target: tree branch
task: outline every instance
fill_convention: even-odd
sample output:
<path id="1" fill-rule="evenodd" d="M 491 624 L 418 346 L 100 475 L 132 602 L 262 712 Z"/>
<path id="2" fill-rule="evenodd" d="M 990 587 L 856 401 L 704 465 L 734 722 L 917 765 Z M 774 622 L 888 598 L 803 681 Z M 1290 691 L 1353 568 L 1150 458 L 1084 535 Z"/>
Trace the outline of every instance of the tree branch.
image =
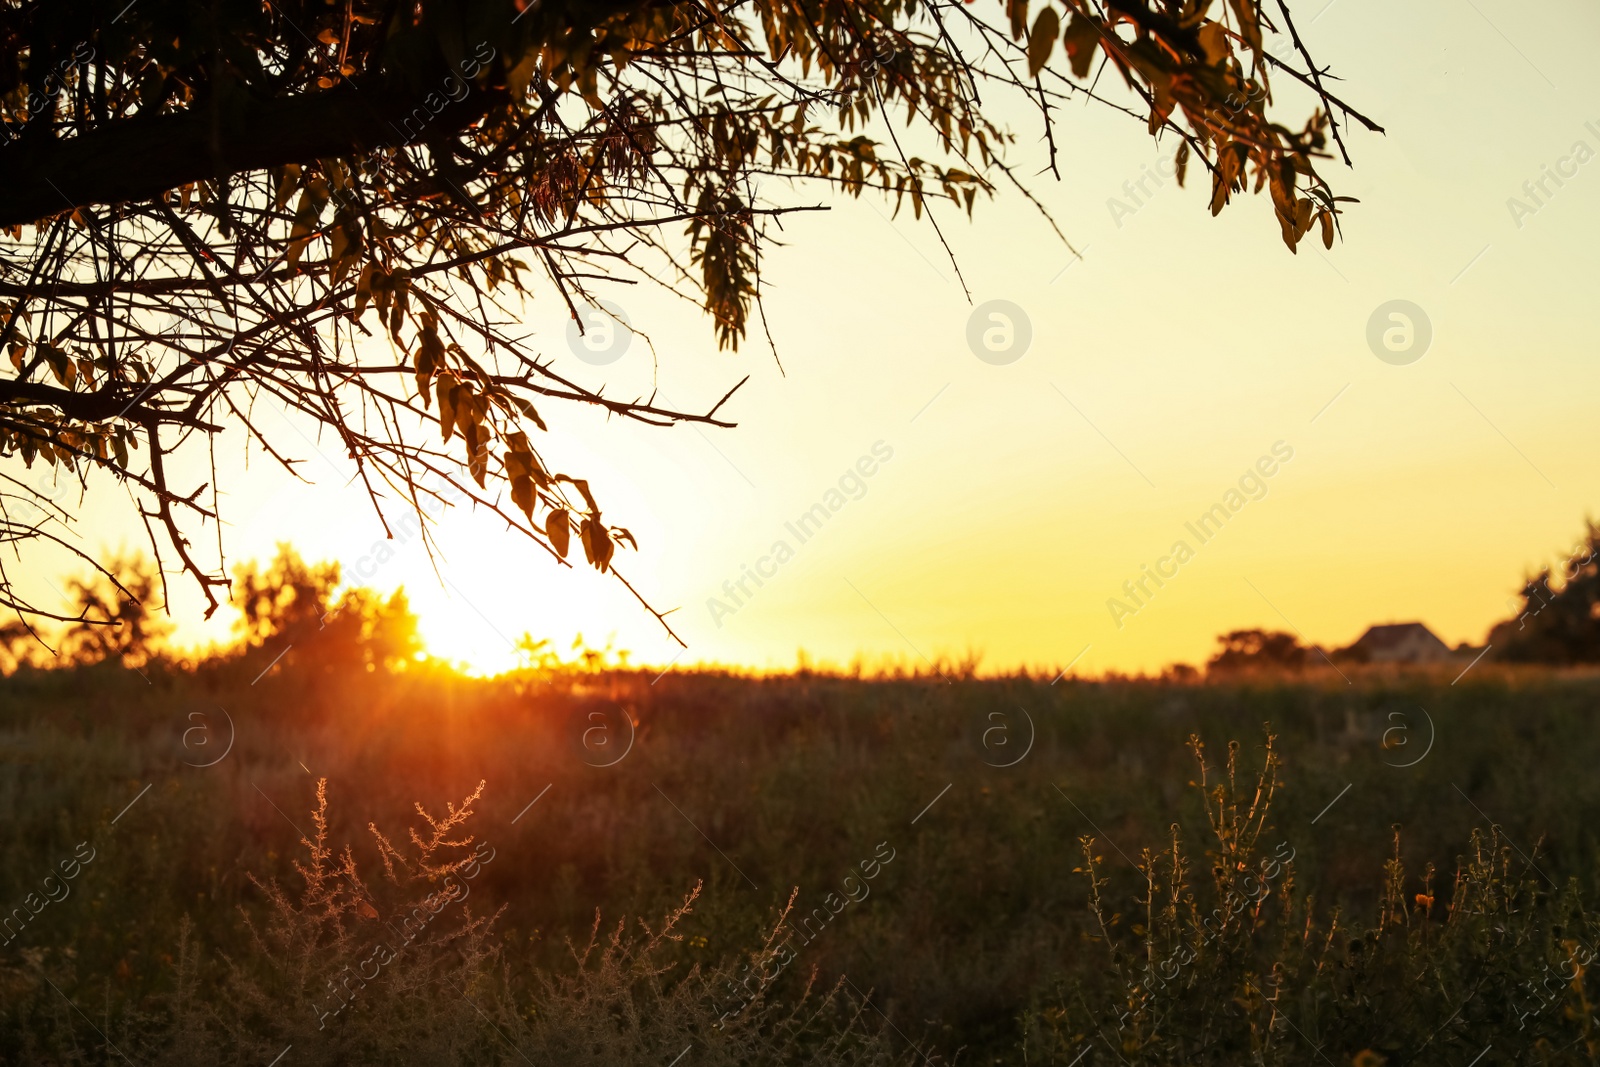
<path id="1" fill-rule="evenodd" d="M 220 124 L 209 109 L 114 121 L 75 138 L 0 147 L 0 227 L 15 226 L 85 206 L 152 199 L 190 182 L 414 141 L 424 129 L 431 135 L 459 132 L 510 98 L 503 88 L 475 90 L 433 112 L 416 96 L 391 90 L 357 90 L 343 86 L 331 91 L 264 101 L 238 95 L 222 106 Z"/>

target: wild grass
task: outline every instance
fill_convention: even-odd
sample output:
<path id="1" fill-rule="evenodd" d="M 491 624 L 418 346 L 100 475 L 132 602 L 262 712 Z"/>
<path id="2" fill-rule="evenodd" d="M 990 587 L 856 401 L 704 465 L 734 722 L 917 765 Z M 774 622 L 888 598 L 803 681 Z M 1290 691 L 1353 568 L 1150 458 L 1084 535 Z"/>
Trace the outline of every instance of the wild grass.
<path id="1" fill-rule="evenodd" d="M 1199 767 L 1195 784 L 1206 813 L 1202 852 L 1175 823 L 1165 849 L 1142 850 L 1134 865 L 1145 887 L 1127 916 L 1105 897 L 1104 859 L 1091 836 L 1081 841 L 1094 928 L 1089 936 L 1104 950 L 1114 984 L 1080 982 L 1056 1004 L 1035 1016 L 1036 1038 L 1046 1062 L 1067 1062 L 1087 1048 L 1101 1047 L 1126 1063 L 1154 1065 L 1353 1063 L 1595 1063 L 1600 1041 L 1586 983 L 1600 927 L 1575 877 L 1558 886 L 1539 868 L 1537 848 L 1525 853 L 1496 826 L 1474 830 L 1446 885 L 1437 885 L 1435 866 L 1407 874 L 1399 825 L 1392 827 L 1392 852 L 1381 865 L 1381 889 L 1375 912 L 1320 903 L 1315 893 L 1298 885 L 1296 858 L 1268 827 L 1280 763 L 1268 736 L 1259 770 L 1241 782 L 1238 745 L 1231 743 L 1222 780 L 1213 783 L 1199 738 L 1190 740 Z"/>
<path id="2" fill-rule="evenodd" d="M 1595 680 L 1518 674 L 1461 683 L 1381 675 L 1338 684 L 1191 685 L 958 679 L 733 678 L 623 673 L 472 681 L 442 674 L 254 677 L 150 664 L 150 684 L 111 665 L 61 672 L 18 672 L 0 692 L 0 908 L 17 904 L 85 839 L 97 857 L 0 952 L 0 1063 L 244 1063 L 307 1063 L 673 1063 L 778 1063 L 1345 1064 L 1593 1063 L 1589 949 L 1600 942 L 1590 903 L 1597 884 Z M 628 756 L 609 768 L 585 763 L 582 737 L 596 711 L 628 714 L 636 737 Z M 986 764 L 985 731 L 1021 705 L 1038 728 L 1030 754 L 1011 768 Z M 230 755 L 209 768 L 183 740 L 200 711 L 221 731 L 220 703 L 237 729 Z M 881 844 L 896 851 L 863 898 L 841 907 L 842 884 Z M 820 907 L 833 917 L 802 937 L 797 926 Z M 1427 757 L 1409 767 L 1424 742 L 1424 706 L 1435 728 Z M 1407 716 L 1410 750 L 1395 747 L 1396 714 Z"/>

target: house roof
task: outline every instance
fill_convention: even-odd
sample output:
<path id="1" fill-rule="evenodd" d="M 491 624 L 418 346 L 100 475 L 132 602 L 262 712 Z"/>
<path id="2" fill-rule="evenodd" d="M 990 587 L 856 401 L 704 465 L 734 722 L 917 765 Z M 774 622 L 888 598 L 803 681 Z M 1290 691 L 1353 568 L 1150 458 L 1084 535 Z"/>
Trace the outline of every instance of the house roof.
<path id="1" fill-rule="evenodd" d="M 1449 647 L 1421 622 L 1410 622 L 1406 623 L 1372 625 L 1355 644 L 1368 649 L 1379 649 L 1394 648 L 1407 641 L 1420 638 L 1445 648 Z"/>

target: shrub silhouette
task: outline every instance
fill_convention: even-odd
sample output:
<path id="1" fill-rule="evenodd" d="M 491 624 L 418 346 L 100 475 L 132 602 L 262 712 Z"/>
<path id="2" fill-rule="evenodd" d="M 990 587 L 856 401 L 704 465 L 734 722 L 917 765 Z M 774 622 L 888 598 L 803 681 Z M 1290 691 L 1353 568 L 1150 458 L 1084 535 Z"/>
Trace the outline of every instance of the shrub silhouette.
<path id="1" fill-rule="evenodd" d="M 1109 965 L 1109 982 L 1079 985 L 1075 996 L 1029 1020 L 1049 1062 L 1070 1063 L 1091 1044 L 1107 1047 L 1124 1063 L 1154 1067 L 1248 1063 L 1266 1065 L 1468 1062 L 1491 1043 L 1506 1063 L 1594 1063 L 1600 1039 L 1587 989 L 1588 967 L 1600 942 L 1600 918 L 1583 907 L 1575 881 L 1560 890 L 1538 872 L 1537 853 L 1525 856 L 1495 827 L 1476 829 L 1448 887 L 1436 887 L 1433 864 L 1409 877 L 1401 858 L 1400 826 L 1394 825 L 1391 856 L 1382 866 L 1376 915 L 1364 921 L 1318 910 L 1314 896 L 1298 888 L 1293 837 L 1271 830 L 1270 815 L 1280 767 L 1270 734 L 1256 775 L 1240 774 L 1238 742 L 1230 743 L 1222 780 L 1214 782 L 1199 738 L 1190 737 L 1199 772 L 1195 784 L 1206 815 L 1204 863 L 1197 861 L 1178 823 L 1162 851 L 1142 850 L 1134 862 L 1144 892 L 1124 909 L 1108 898 L 1105 862 L 1092 837 L 1081 838 L 1093 930 Z"/>
<path id="2" fill-rule="evenodd" d="M 1222 649 L 1207 662 L 1208 672 L 1223 674 L 1259 671 L 1298 671 L 1305 666 L 1308 649 L 1300 645 L 1295 635 L 1283 632 L 1249 629 L 1233 631 L 1217 637 Z"/>
<path id="3" fill-rule="evenodd" d="M 338 592 L 342 572 L 338 563 L 307 564 L 291 546 L 281 543 L 272 564 L 263 570 L 255 561 L 237 567 L 232 601 L 241 613 L 236 628 L 246 649 L 288 650 L 284 658 L 293 664 L 325 673 L 355 667 L 362 670 L 396 669 L 413 659 L 422 647 L 404 590 L 398 590 L 386 599 L 369 588 L 357 587 Z"/>
<path id="4" fill-rule="evenodd" d="M 828 1067 L 884 1067 L 913 1059 L 894 1055 L 842 993 L 843 981 L 821 995 L 808 987 L 784 1004 L 760 996 L 736 1017 L 719 1010 L 718 991 L 732 984 L 736 963 L 759 968 L 770 961 L 777 930 L 751 955 L 709 968 L 676 964 L 666 957 L 699 896 L 698 885 L 656 926 L 619 921 L 606 932 L 598 909 L 585 946 L 568 945 L 573 967 L 565 971 L 528 970 L 493 934 L 500 912 L 469 903 L 475 870 L 493 862 L 493 849 L 465 830 L 484 783 L 438 819 L 417 803 L 424 826 L 411 828 L 404 848 L 369 823 L 384 872 L 376 883 L 365 880 L 351 847 L 330 845 L 327 783 L 318 780 L 310 834 L 299 841 L 306 857 L 293 865 L 302 883 L 298 894 L 251 876 L 268 904 L 264 920 L 241 911 L 255 951 L 248 958 L 226 959 L 220 999 L 206 997 L 199 954 L 186 923 L 180 934 L 174 993 L 158 1011 L 129 1017 L 151 1063 L 267 1062 L 292 1045 L 296 1063 L 318 1065 L 412 1063 L 438 1065 L 554 1063 L 578 1067 L 670 1062 L 693 1044 L 697 1063 L 726 1067 L 753 1062 Z"/>
<path id="5" fill-rule="evenodd" d="M 1499 659 L 1511 662 L 1572 664 L 1600 662 L 1600 526 L 1589 520 L 1585 532 L 1554 576 L 1549 567 L 1525 579 L 1519 595 L 1520 606 L 1516 616 L 1493 627 L 1488 639 Z"/>
<path id="6" fill-rule="evenodd" d="M 161 580 L 155 564 L 143 555 L 115 555 L 106 562 L 103 572 L 97 572 L 88 578 L 71 578 L 67 584 L 79 621 L 70 624 L 65 632 L 62 651 L 68 662 L 87 664 L 115 661 L 131 667 L 142 667 L 156 655 L 164 638 L 171 632 L 172 625 L 154 609 Z"/>

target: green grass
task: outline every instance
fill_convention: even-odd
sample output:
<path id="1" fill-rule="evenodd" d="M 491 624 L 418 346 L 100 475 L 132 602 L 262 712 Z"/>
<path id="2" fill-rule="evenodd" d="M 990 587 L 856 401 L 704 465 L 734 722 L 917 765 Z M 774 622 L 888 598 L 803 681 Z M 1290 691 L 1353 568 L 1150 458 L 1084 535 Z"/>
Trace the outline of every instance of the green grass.
<path id="1" fill-rule="evenodd" d="M 0 908 L 15 908 L 86 840 L 95 858 L 0 951 L 0 1063 L 270 1063 L 376 1063 L 670 1063 L 816 1063 L 1307 1064 L 1594 1063 L 1586 979 L 1569 977 L 1600 931 L 1588 908 L 1596 887 L 1600 683 L 1585 676 L 1475 672 L 1462 682 L 1389 676 L 1230 686 L 1028 680 L 777 678 L 627 674 L 475 681 L 437 674 L 270 675 L 251 686 L 258 664 L 213 663 L 191 673 L 152 663 L 149 683 L 115 666 L 18 673 L 0 684 Z M 329 981 L 371 958 L 374 945 L 483 843 L 494 852 L 410 944 L 331 1017 Z M 423 858 L 409 837 L 475 792 L 470 814 Z M 1190 734 L 1203 738 L 1213 790 L 1237 740 L 1237 789 L 1205 800 Z M 1275 737 L 1272 802 L 1249 817 L 1269 724 Z M 305 847 L 326 779 L 326 854 L 319 873 Z M 390 878 L 372 825 L 407 859 Z M 618 706 L 639 723 L 628 755 L 606 768 L 625 741 Z"/>

